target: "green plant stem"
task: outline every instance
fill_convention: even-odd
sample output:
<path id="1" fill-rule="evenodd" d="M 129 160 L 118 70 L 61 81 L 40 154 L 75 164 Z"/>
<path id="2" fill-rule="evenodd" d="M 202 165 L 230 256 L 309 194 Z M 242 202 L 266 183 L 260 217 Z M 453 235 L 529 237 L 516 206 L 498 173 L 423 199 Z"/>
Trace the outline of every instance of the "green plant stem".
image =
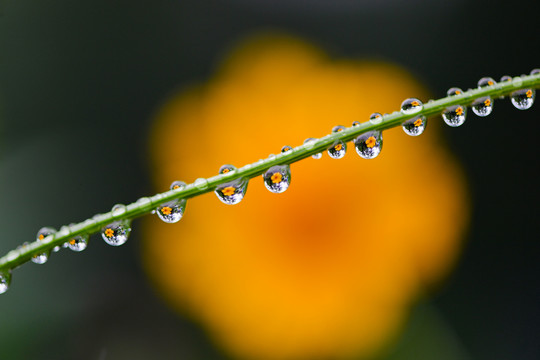
<path id="1" fill-rule="evenodd" d="M 50 252 L 55 246 L 61 246 L 72 238 L 79 235 L 89 235 L 97 232 L 107 225 L 115 221 L 128 220 L 148 214 L 162 204 L 179 199 L 189 199 L 214 190 L 219 186 L 240 178 L 250 179 L 259 176 L 272 166 L 279 165 L 291 164 L 318 153 L 325 151 L 337 141 L 347 142 L 366 132 L 375 130 L 380 131 L 399 126 L 406 120 L 422 115 L 427 117 L 439 115 L 447 108 L 454 105 L 468 106 L 478 98 L 489 96 L 494 100 L 501 96 L 506 96 L 519 89 L 535 89 L 540 87 L 540 74 L 516 77 L 510 81 L 498 83 L 492 86 L 469 90 L 460 95 L 450 96 L 426 103 L 421 111 L 412 115 L 407 115 L 397 111 L 383 116 L 381 122 L 374 124 L 368 121 L 341 131 L 327 135 L 315 141 L 314 145 L 302 145 L 294 148 L 290 151 L 273 155 L 225 174 L 219 175 L 206 179 L 201 183 L 195 182 L 177 190 L 172 190 L 149 197 L 140 199 L 132 204 L 127 205 L 124 212 L 110 212 L 97 215 L 80 223 L 69 226 L 64 226 L 56 233 L 40 240 L 11 251 L 0 259 L 0 271 L 6 272 L 17 267 L 28 261 L 36 254 Z"/>

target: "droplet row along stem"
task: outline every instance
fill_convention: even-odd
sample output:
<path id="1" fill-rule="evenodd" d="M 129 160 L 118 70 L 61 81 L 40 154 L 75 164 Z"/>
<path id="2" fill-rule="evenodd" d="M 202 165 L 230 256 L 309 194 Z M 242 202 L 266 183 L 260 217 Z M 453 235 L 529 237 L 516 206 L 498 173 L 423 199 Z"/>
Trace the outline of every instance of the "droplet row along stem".
<path id="1" fill-rule="evenodd" d="M 330 134 L 312 142 L 300 146 L 234 170 L 189 184 L 178 190 L 172 190 L 149 197 L 142 198 L 135 202 L 126 206 L 121 213 L 110 212 L 97 215 L 80 223 L 65 227 L 58 232 L 40 241 L 36 241 L 16 250 L 11 251 L 0 259 L 0 272 L 7 273 L 16 267 L 30 260 L 35 254 L 48 252 L 77 236 L 84 236 L 99 232 L 106 226 L 116 221 L 133 219 L 154 211 L 157 207 L 175 200 L 192 198 L 207 192 L 213 191 L 221 185 L 243 178 L 248 179 L 263 175 L 270 167 L 288 165 L 316 154 L 324 152 L 340 141 L 346 143 L 355 139 L 360 135 L 372 131 L 378 132 L 402 125 L 406 121 L 420 116 L 427 117 L 440 115 L 444 110 L 454 105 L 469 106 L 476 100 L 486 96 L 494 99 L 509 95 L 513 92 L 524 89 L 536 89 L 540 87 L 540 74 L 537 72 L 532 75 L 517 77 L 489 86 L 473 89 L 437 100 L 425 103 L 420 111 L 410 114 L 399 111 L 384 115 L 380 121 L 366 121 Z"/>

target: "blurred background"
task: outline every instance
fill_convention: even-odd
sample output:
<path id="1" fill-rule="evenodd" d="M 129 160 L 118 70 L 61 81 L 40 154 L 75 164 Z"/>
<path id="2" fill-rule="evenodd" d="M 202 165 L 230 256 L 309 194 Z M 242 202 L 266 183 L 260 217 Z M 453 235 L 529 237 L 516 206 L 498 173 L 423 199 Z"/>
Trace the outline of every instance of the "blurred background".
<path id="1" fill-rule="evenodd" d="M 410 75 L 399 87 L 440 98 L 449 87 L 473 88 L 481 76 L 521 75 L 539 67 L 537 3 L 519 7 L 508 1 L 384 1 L 320 0 L 138 1 L 94 2 L 2 0 L 0 6 L 0 226 L 3 234 L 0 245 L 2 255 L 23 242 L 33 240 L 38 228 L 81 221 L 118 203 L 127 203 L 169 187 L 154 176 L 161 163 L 151 136 L 165 104 L 193 85 L 212 84 L 230 53 L 258 34 L 279 34 L 316 48 L 332 59 L 366 60 L 396 64 Z M 540 359 L 540 316 L 539 253 L 536 192 L 538 103 L 529 111 L 518 111 L 506 100 L 496 102 L 493 114 L 483 119 L 470 114 L 466 123 L 458 129 L 440 127 L 440 139 L 461 165 L 469 189 L 458 193 L 470 215 L 458 224 L 469 224 L 463 236 L 456 235 L 456 255 L 424 291 L 414 292 L 401 325 L 378 350 L 368 354 L 303 354 L 288 358 L 463 359 Z M 164 282 L 156 281 L 160 271 L 150 272 L 142 250 L 150 248 L 151 239 L 145 235 L 162 223 L 134 224 L 132 237 L 126 245 L 113 249 L 94 235 L 88 248 L 81 255 L 64 250 L 44 265 L 27 264 L 14 271 L 11 290 L 0 297 L 0 359 L 237 359 L 238 351 L 212 330 L 208 318 L 198 317 L 189 300 L 177 299 Z M 213 164 L 209 171 L 185 175 L 184 181 L 213 175 L 218 170 Z M 266 150 L 249 149 L 251 162 L 268 155 Z M 399 102 L 388 105 L 380 112 L 397 110 Z M 198 159 L 212 158 L 203 151 L 192 154 Z M 325 126 L 329 129 L 340 121 L 331 118 Z M 274 153 L 285 144 L 276 139 Z M 278 358 L 270 354 L 250 358 Z"/>

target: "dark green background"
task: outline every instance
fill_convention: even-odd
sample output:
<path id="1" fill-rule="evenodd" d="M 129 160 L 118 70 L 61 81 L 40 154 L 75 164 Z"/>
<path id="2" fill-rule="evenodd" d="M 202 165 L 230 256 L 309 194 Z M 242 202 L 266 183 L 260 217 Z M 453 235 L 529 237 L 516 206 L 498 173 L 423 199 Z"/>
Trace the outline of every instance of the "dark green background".
<path id="1" fill-rule="evenodd" d="M 299 36 L 318 45 L 335 57 L 378 58 L 404 65 L 440 98 L 450 86 L 473 87 L 481 76 L 521 75 L 540 65 L 538 11 L 531 3 L 502 1 L 378 1 L 328 0 L 142 1 L 0 0 L 0 247 L 1 255 L 25 241 L 31 241 L 40 227 L 76 222 L 109 209 L 115 203 L 128 203 L 151 193 L 147 141 L 151 116 L 169 95 L 189 84 L 206 81 L 227 52 L 246 36 L 263 31 L 276 31 Z M 469 179 L 473 205 L 472 223 L 460 263 L 447 281 L 416 307 L 402 340 L 387 354 L 390 359 L 540 359 L 540 248 L 538 232 L 537 178 L 538 158 L 537 144 L 539 105 L 526 112 L 515 110 L 507 100 L 496 102 L 493 115 L 480 119 L 471 114 L 464 126 L 457 129 L 444 128 L 447 142 L 465 168 Z M 197 326 L 173 314 L 154 293 L 141 269 L 137 223 L 132 238 L 123 248 L 110 248 L 95 236 L 87 250 L 79 255 L 64 251 L 42 266 L 28 264 L 15 271 L 11 290 L 0 297 L 0 359 L 224 359 Z"/>

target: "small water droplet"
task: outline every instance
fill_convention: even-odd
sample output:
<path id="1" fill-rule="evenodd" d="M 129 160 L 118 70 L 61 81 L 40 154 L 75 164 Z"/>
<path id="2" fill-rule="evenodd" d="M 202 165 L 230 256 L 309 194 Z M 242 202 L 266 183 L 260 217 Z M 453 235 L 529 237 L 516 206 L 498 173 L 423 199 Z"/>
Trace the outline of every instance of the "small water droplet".
<path id="1" fill-rule="evenodd" d="M 383 142 L 382 133 L 378 131 L 371 131 L 360 135 L 354 140 L 355 146 L 357 152 L 362 158 L 367 159 L 372 159 L 378 156 L 382 149 Z"/>
<path id="2" fill-rule="evenodd" d="M 452 127 L 457 127 L 461 125 L 465 122 L 466 118 L 466 107 L 460 105 L 456 105 L 447 108 L 442 112 L 442 117 L 446 124 Z"/>
<path id="3" fill-rule="evenodd" d="M 167 223 L 175 223 L 179 221 L 183 216 L 185 209 L 187 201 L 186 199 L 179 199 L 181 200 L 176 200 L 168 202 L 157 207 L 156 212 L 159 218 L 163 221 Z"/>
<path id="4" fill-rule="evenodd" d="M 361 123 L 358 121 L 354 121 L 352 124 L 352 126 L 359 126 Z"/>
<path id="5" fill-rule="evenodd" d="M 79 235 L 81 236 L 76 236 L 72 238 L 68 241 L 66 243 L 68 248 L 73 251 L 77 252 L 81 252 L 87 248 L 88 241 L 89 239 L 89 235 Z"/>
<path id="6" fill-rule="evenodd" d="M 285 153 L 293 150 L 294 149 L 290 146 L 286 145 L 287 146 L 283 146 L 281 150 L 282 153 Z"/>
<path id="7" fill-rule="evenodd" d="M 410 115 L 420 112 L 423 108 L 423 103 L 419 100 L 415 98 L 409 98 L 405 100 L 404 100 L 401 105 L 401 111 L 403 114 Z"/>
<path id="8" fill-rule="evenodd" d="M 536 68 L 536 69 L 531 70 L 530 75 L 535 75 L 540 74 L 540 69 Z"/>
<path id="9" fill-rule="evenodd" d="M 517 109 L 521 110 L 525 110 L 529 109 L 533 105 L 535 97 L 535 89 L 523 89 L 516 91 L 512 92 L 510 98 L 512 103 Z"/>
<path id="10" fill-rule="evenodd" d="M 214 191 L 218 198 L 224 203 L 230 205 L 238 204 L 243 198 L 247 190 L 248 181 L 242 178 L 237 180 L 223 184 L 217 187 L 215 191 Z"/>
<path id="11" fill-rule="evenodd" d="M 47 237 L 56 233 L 56 229 L 55 229 L 51 227 L 43 227 L 37 232 L 36 236 L 36 240 L 42 241 Z"/>
<path id="12" fill-rule="evenodd" d="M 49 254 L 47 253 L 38 253 L 40 254 L 35 254 L 31 259 L 31 261 L 37 264 L 43 264 L 47 262 Z"/>
<path id="13" fill-rule="evenodd" d="M 186 183 L 182 181 L 173 181 L 170 186 L 170 190 L 174 190 L 179 191 L 183 189 L 186 185 Z"/>
<path id="14" fill-rule="evenodd" d="M 508 82 L 512 81 L 512 77 L 507 75 L 505 75 L 501 77 L 500 82 Z"/>
<path id="15" fill-rule="evenodd" d="M 11 281 L 11 273 L 9 272 L 0 272 L 0 294 L 2 294 L 6 292 L 9 288 Z"/>
<path id="16" fill-rule="evenodd" d="M 126 211 L 126 206 L 122 204 L 117 204 L 112 207 L 111 214 L 113 218 L 116 217 L 122 216 Z"/>
<path id="17" fill-rule="evenodd" d="M 474 101 L 471 105 L 472 111 L 478 116 L 483 117 L 487 116 L 492 113 L 493 107 L 493 100 L 488 96 L 486 97 L 482 97 Z"/>
<path id="18" fill-rule="evenodd" d="M 412 136 L 417 136 L 423 133 L 427 124 L 427 121 L 425 116 L 420 116 L 408 120 L 403 123 L 402 126 L 403 129 L 406 134 Z"/>
<path id="19" fill-rule="evenodd" d="M 231 165 L 222 165 L 219 170 L 219 174 L 231 174 L 238 169 L 235 166 Z"/>
<path id="20" fill-rule="evenodd" d="M 207 179 L 203 178 L 198 178 L 194 181 L 194 185 L 197 189 L 202 190 L 206 190 L 208 187 L 208 183 Z"/>
<path id="21" fill-rule="evenodd" d="M 378 124 L 382 122 L 383 119 L 381 114 L 377 112 L 371 114 L 369 119 L 370 123 L 374 124 Z"/>
<path id="22" fill-rule="evenodd" d="M 263 176 L 263 181 L 265 185 L 268 190 L 274 193 L 281 193 L 285 191 L 290 186 L 291 176 L 290 169 L 289 165 L 277 165 L 279 166 L 274 166 L 267 170 Z"/>
<path id="23" fill-rule="evenodd" d="M 332 133 L 335 133 L 340 132 L 346 130 L 346 127 L 341 125 L 339 125 L 332 128 Z"/>
<path id="24" fill-rule="evenodd" d="M 346 153 L 347 147 L 345 143 L 343 141 L 339 140 L 339 141 L 335 142 L 332 147 L 330 147 L 327 151 L 330 157 L 334 159 L 339 159 L 344 157 Z"/>
<path id="25" fill-rule="evenodd" d="M 482 77 L 478 82 L 478 86 L 479 88 L 496 85 L 496 81 L 493 78 L 489 77 Z"/>
<path id="26" fill-rule="evenodd" d="M 461 88 L 455 87 L 451 87 L 447 92 L 447 96 L 452 96 L 459 95 L 463 94 L 463 90 Z"/>
<path id="27" fill-rule="evenodd" d="M 112 223 L 111 223 L 106 226 L 102 228 L 101 233 L 103 240 L 108 244 L 114 246 L 118 246 L 122 245 L 127 241 L 131 231 L 129 221 L 117 221 Z"/>
<path id="28" fill-rule="evenodd" d="M 312 138 L 306 138 L 308 139 L 304 140 L 304 145 L 305 145 L 307 149 L 309 149 L 313 148 L 317 140 L 318 139 Z M 322 153 L 317 153 L 311 156 L 314 159 L 319 159 L 322 157 Z"/>

